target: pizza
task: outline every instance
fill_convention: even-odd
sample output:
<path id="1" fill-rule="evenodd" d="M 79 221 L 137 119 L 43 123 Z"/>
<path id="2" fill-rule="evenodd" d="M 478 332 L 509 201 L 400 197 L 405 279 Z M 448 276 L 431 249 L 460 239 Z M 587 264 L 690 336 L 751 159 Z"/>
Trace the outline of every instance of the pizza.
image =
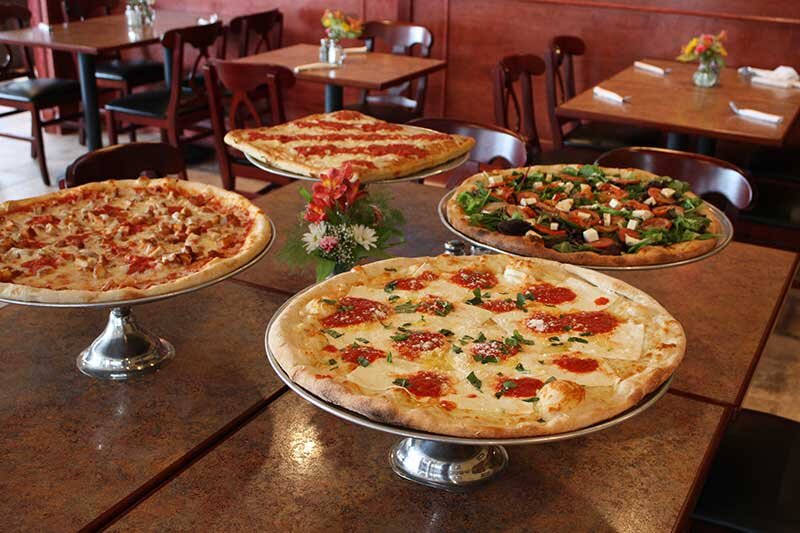
<path id="1" fill-rule="evenodd" d="M 321 398 L 379 421 L 447 435 L 492 438 L 555 434 L 588 426 L 625 411 L 661 385 L 674 371 L 684 354 L 685 338 L 681 325 L 650 296 L 627 284 L 594 271 L 546 260 L 500 255 L 442 257 L 396 258 L 360 266 L 315 286 L 295 297 L 274 320 L 267 337 L 268 348 L 292 380 Z"/>
<path id="2" fill-rule="evenodd" d="M 457 230 L 479 242 L 519 255 L 539 257 L 588 266 L 638 266 L 670 263 L 698 256 L 715 248 L 722 227 L 721 222 L 702 199 L 692 193 L 687 183 L 641 170 L 606 168 L 590 165 L 550 165 L 483 172 L 468 178 L 455 191 L 446 206 L 447 219 Z"/>
<path id="3" fill-rule="evenodd" d="M 385 122 L 355 111 L 344 110 L 331 113 L 313 115 L 271 127 L 233 130 L 227 133 L 224 139 L 226 143 L 247 154 L 274 167 L 305 176 L 318 178 L 324 171 L 350 163 L 363 183 L 406 176 L 444 163 L 470 151 L 475 142 L 472 138 L 459 135 L 451 135 L 423 128 Z"/>
<path id="4" fill-rule="evenodd" d="M 172 292 L 214 279 L 246 263 L 264 249 L 271 237 L 271 227 L 263 212 L 240 195 L 208 185 L 180 180 L 140 178 L 136 180 L 107 181 L 92 183 L 33 198 L 0 203 L 0 297 L 21 301 L 61 303 L 108 302 L 139 298 Z"/>

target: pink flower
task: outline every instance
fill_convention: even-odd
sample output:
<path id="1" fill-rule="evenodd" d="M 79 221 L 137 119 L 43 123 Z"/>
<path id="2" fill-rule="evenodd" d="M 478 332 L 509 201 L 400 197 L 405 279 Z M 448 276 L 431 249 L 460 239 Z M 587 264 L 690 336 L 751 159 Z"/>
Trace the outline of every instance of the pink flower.
<path id="1" fill-rule="evenodd" d="M 707 46 L 703 44 L 699 44 L 695 49 L 696 53 L 701 54 L 707 50 Z"/>
<path id="2" fill-rule="evenodd" d="M 322 238 L 319 243 L 320 248 L 327 253 L 329 253 L 337 246 L 339 242 L 337 237 L 328 235 Z"/>

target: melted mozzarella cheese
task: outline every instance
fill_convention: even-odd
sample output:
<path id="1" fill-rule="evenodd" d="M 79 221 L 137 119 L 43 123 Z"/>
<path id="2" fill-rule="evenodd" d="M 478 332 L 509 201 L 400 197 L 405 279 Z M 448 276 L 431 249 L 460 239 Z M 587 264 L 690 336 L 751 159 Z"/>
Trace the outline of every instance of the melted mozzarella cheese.
<path id="1" fill-rule="evenodd" d="M 644 340 L 644 325 L 630 322 L 622 322 L 609 334 L 586 337 L 587 344 L 572 343 L 572 350 L 591 356 L 614 359 L 631 360 L 637 360 L 641 357 Z"/>

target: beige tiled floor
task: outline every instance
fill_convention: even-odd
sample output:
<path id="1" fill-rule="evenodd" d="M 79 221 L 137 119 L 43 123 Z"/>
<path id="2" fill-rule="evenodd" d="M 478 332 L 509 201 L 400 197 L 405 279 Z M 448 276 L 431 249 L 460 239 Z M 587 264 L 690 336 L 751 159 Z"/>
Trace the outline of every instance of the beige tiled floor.
<path id="1" fill-rule="evenodd" d="M 792 291 L 775 332 L 768 343 L 745 400 L 745 407 L 772 413 L 800 421 L 800 333 L 800 291 Z M 0 138 L 0 201 L 39 195 L 55 188 L 45 187 L 41 181 L 36 161 L 30 158 L 27 143 Z M 53 183 L 62 174 L 69 163 L 85 152 L 85 148 L 78 144 L 77 135 L 56 135 L 46 134 L 45 149 Z M 190 166 L 189 173 L 190 179 L 220 186 L 219 172 L 216 161 L 210 160 Z M 26 134 L 29 127 L 29 117 L 23 114 L 0 120 L 0 128 Z M 236 184 L 239 190 L 254 192 L 265 186 L 263 182 L 239 179 Z M 158 140 L 157 133 L 141 133 L 139 140 Z"/>

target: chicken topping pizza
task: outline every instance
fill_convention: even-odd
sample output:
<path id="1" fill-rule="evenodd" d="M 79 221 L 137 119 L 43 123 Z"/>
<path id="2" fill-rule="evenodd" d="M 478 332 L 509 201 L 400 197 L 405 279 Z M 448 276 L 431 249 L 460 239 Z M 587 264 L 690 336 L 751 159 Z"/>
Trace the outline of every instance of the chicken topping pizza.
<path id="1" fill-rule="evenodd" d="M 470 137 L 446 134 L 423 128 L 385 122 L 355 111 L 344 110 L 331 113 L 313 115 L 275 126 L 250 129 L 232 130 L 225 135 L 226 143 L 257 159 L 275 167 L 309 177 L 319 177 L 323 171 L 350 163 L 363 182 L 368 182 L 406 176 L 451 160 L 468 152 L 476 142 Z"/>
<path id="2" fill-rule="evenodd" d="M 268 348 L 293 381 L 325 399 L 374 419 L 442 434 L 470 437 L 513 437 L 552 434 L 589 426 L 627 410 L 669 378 L 683 357 L 686 340 L 681 325 L 648 295 L 616 279 L 585 269 L 544 260 L 488 255 L 478 256 L 391 259 L 366 265 L 317 285 L 295 298 L 275 320 L 268 334 Z"/>
<path id="3" fill-rule="evenodd" d="M 67 303 L 114 301 L 145 297 L 175 291 L 211 280 L 246 263 L 264 249 L 271 236 L 271 227 L 263 212 L 238 194 L 203 184 L 177 180 L 141 178 L 137 180 L 108 181 L 93 183 L 33 198 L 0 204 L 0 297 L 24 301 Z"/>

